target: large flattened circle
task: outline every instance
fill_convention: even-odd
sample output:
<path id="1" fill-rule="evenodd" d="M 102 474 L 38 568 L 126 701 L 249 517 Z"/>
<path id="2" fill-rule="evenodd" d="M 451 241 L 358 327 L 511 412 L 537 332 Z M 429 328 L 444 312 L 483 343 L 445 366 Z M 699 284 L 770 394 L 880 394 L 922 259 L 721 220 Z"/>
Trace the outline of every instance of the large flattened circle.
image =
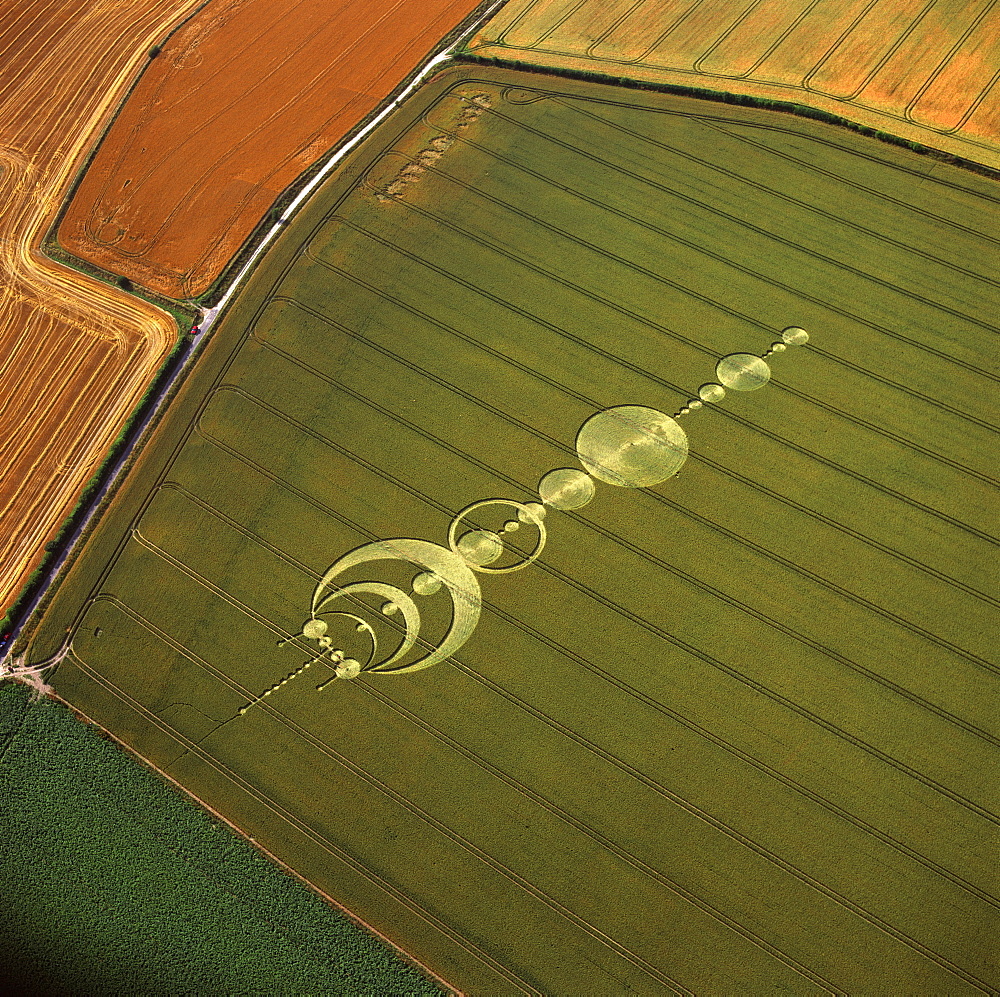
<path id="1" fill-rule="evenodd" d="M 657 484 L 676 474 L 687 458 L 688 444 L 686 433 L 674 419 L 659 411 L 641 406 L 619 406 L 599 412 L 585 422 L 578 433 L 576 445 L 579 458 L 590 475 L 604 482 L 623 487 L 646 487 Z"/>
<path id="2" fill-rule="evenodd" d="M 716 374 L 719 381 L 727 388 L 738 391 L 747 391 L 756 390 L 767 384 L 771 375 L 770 366 L 761 358 L 751 354 L 740 353 L 728 355 L 717 363 Z"/>

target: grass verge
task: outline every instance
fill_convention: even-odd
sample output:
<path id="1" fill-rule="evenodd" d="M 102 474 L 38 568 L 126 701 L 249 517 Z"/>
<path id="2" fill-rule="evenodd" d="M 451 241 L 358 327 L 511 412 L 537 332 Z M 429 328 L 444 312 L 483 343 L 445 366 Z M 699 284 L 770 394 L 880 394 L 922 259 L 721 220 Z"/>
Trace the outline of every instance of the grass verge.
<path id="1" fill-rule="evenodd" d="M 911 150 L 919 155 L 950 164 L 994 180 L 1000 180 L 1000 172 L 982 164 L 952 154 L 831 113 L 822 109 L 790 101 L 780 101 L 748 94 L 739 94 L 705 88 L 650 81 L 572 68 L 541 65 L 522 60 L 477 55 L 467 50 L 459 50 L 454 56 L 456 63 L 487 67 L 496 67 L 548 76 L 609 85 L 626 89 L 663 93 L 677 96 L 698 98 L 707 101 L 774 111 L 818 121 L 874 138 L 881 142 Z"/>

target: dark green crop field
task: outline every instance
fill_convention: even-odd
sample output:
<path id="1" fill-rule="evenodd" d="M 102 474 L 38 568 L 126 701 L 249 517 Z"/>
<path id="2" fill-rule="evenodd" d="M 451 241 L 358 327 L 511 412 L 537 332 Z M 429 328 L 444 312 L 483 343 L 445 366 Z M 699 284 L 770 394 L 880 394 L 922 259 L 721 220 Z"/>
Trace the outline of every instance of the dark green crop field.
<path id="1" fill-rule="evenodd" d="M 996 367 L 1000 190 L 987 180 L 821 124 L 761 111 L 492 70 L 448 70 L 364 144 L 292 224 L 245 288 L 42 620 L 29 650 L 34 663 L 64 653 L 51 682 L 67 698 L 441 976 L 471 994 L 990 993 L 999 987 L 1000 695 L 996 655 Z M 715 371 L 728 354 L 766 355 L 773 377 L 758 391 Z M 606 410 L 636 405 L 655 426 L 629 436 Z M 703 405 L 697 391 L 721 377 L 732 389 Z M 670 473 L 639 475 L 671 453 Z"/>
<path id="2" fill-rule="evenodd" d="M 382 944 L 273 865 L 249 845 L 74 718 L 65 707 L 49 702 L 29 706 L 27 692 L 7 683 L 0 690 L 0 894 L 3 898 L 5 925 L 0 981 L 4 992 L 19 997 L 116 994 L 145 995 L 263 994 L 274 995 L 434 995 L 442 992 Z"/>

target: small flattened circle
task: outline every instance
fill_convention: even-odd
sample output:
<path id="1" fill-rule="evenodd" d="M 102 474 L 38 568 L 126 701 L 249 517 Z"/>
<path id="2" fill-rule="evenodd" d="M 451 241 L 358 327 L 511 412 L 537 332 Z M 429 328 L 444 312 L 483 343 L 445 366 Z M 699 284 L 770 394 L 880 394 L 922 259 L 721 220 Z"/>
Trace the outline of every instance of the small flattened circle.
<path id="1" fill-rule="evenodd" d="M 318 619 L 310 619 L 303 625 L 303 636 L 309 639 L 316 639 L 326 634 L 328 630 L 328 625 L 326 621 Z"/>
<path id="2" fill-rule="evenodd" d="M 502 574 L 520 570 L 532 563 L 538 558 L 546 543 L 545 507 L 538 503 L 523 503 L 506 499 L 487 499 L 472 504 L 461 511 L 452 521 L 449 527 L 448 538 L 449 547 L 466 561 L 473 570 L 481 573 Z M 488 508 L 498 512 L 502 509 L 516 510 L 518 524 L 533 526 L 537 531 L 537 538 L 533 549 L 527 554 L 514 547 L 506 551 L 501 534 L 485 529 L 474 529 L 465 533 L 459 539 L 459 533 L 469 516 L 476 512 L 483 514 Z M 498 559 L 505 552 L 516 558 L 514 562 L 492 567 L 487 566 Z M 508 532 L 507 528 L 514 520 L 507 511 L 502 532 Z M 488 560 L 469 561 L 470 552 L 474 557 L 488 556 Z"/>
<path id="3" fill-rule="evenodd" d="M 803 345 L 809 341 L 809 334 L 803 329 L 799 327 L 789 327 L 782 332 L 782 338 L 784 342 L 789 345 Z"/>
<path id="4" fill-rule="evenodd" d="M 523 523 L 530 523 L 539 524 L 545 518 L 546 510 L 543 504 L 539 503 L 526 503 L 518 509 L 518 520 Z"/>
<path id="5" fill-rule="evenodd" d="M 724 386 L 733 390 L 748 391 L 759 389 L 768 383 L 771 374 L 769 365 L 761 358 L 752 354 L 740 353 L 727 356 L 720 360 L 716 369 L 716 376 Z"/>
<path id="6" fill-rule="evenodd" d="M 431 595 L 437 592 L 442 586 L 442 579 L 434 573 L 429 571 L 425 571 L 415 576 L 412 582 L 412 589 L 415 594 L 423 596 Z"/>
<path id="7" fill-rule="evenodd" d="M 345 658 L 335 669 L 337 678 L 350 680 L 355 678 L 361 673 L 361 665 L 358 660 L 351 658 Z"/>
<path id="8" fill-rule="evenodd" d="M 775 342 L 771 344 L 769 352 L 776 353 L 783 352 L 787 349 L 787 345 L 783 342 Z"/>
<path id="9" fill-rule="evenodd" d="M 548 472 L 539 483 L 539 494 L 543 503 L 556 509 L 567 511 L 581 508 L 591 501 L 595 493 L 595 485 L 593 479 L 587 474 L 577 469 L 562 468 Z"/>
<path id="10" fill-rule="evenodd" d="M 702 402 L 709 403 L 715 403 L 721 401 L 726 395 L 725 389 L 721 384 L 713 383 L 708 383 L 699 388 L 698 395 Z"/>
<path id="11" fill-rule="evenodd" d="M 688 457 L 688 441 L 686 433 L 676 420 L 657 410 L 640 406 L 619 406 L 599 412 L 586 421 L 579 431 L 576 442 L 578 456 L 588 472 L 600 480 L 623 487 L 646 487 L 657 484 L 676 474 Z"/>
<path id="12" fill-rule="evenodd" d="M 459 539 L 457 545 L 457 551 L 470 565 L 477 566 L 487 565 L 499 559 L 503 553 L 504 547 L 500 536 L 494 532 L 486 530 L 471 530 L 462 535 Z"/>

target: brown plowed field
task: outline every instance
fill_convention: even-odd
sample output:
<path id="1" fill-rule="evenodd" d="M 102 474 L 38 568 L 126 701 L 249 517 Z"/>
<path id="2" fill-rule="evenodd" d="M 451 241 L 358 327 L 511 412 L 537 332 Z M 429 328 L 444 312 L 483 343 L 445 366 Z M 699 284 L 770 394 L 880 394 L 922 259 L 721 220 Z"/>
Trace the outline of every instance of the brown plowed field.
<path id="1" fill-rule="evenodd" d="M 993 168 L 1000 168 L 1000 4 L 993 0 L 667 0 L 513 0 L 477 34 L 468 47 L 473 54 L 538 65 L 592 71 L 618 78 L 691 86 L 805 104 Z"/>
<path id="2" fill-rule="evenodd" d="M 5 609 L 39 560 L 43 545 L 65 517 L 164 358 L 176 335 L 173 321 L 153 307 L 45 259 L 37 249 L 89 144 L 120 100 L 152 44 L 195 7 L 199 0 L 133 0 L 128 5 L 101 0 L 6 0 L 0 14 L 0 402 L 0 610 Z"/>
<path id="3" fill-rule="evenodd" d="M 206 291 L 278 195 L 297 176 L 380 103 L 435 44 L 477 6 L 475 0 L 401 0 L 375 8 L 364 0 L 305 0 L 277 7 L 269 0 L 215 0 L 172 37 L 145 75 L 115 122 L 76 193 L 59 230 L 59 240 L 68 251 L 175 299 L 192 298 Z"/>

